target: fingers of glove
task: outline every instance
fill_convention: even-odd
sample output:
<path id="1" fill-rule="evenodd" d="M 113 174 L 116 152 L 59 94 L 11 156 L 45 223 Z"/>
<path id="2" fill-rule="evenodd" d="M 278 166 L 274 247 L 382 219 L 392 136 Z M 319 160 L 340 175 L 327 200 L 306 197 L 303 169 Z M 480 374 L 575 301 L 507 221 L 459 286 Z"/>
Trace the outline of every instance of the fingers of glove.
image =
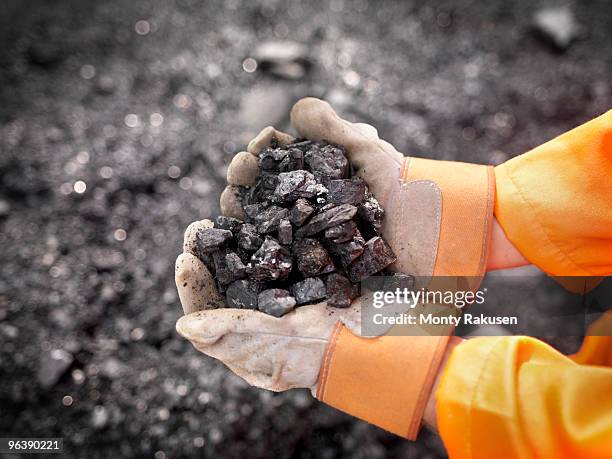
<path id="1" fill-rule="evenodd" d="M 259 173 L 259 169 L 258 160 L 256 156 L 246 151 L 243 151 L 236 154 L 229 165 L 227 172 L 227 181 L 229 185 L 234 185 L 248 187 L 254 186 Z"/>
<path id="2" fill-rule="evenodd" d="M 178 256 L 175 265 L 175 281 L 182 306 L 185 314 L 189 314 L 200 310 L 218 308 L 224 306 L 224 301 L 222 296 L 217 290 L 214 279 L 205 266 L 197 257 L 190 253 L 183 253 Z"/>
<path id="3" fill-rule="evenodd" d="M 269 146 L 272 139 L 276 138 L 278 145 L 283 146 L 292 143 L 295 139 L 290 135 L 278 130 L 271 126 L 267 126 L 248 144 L 247 151 L 257 156 L 263 148 Z"/>
<path id="4" fill-rule="evenodd" d="M 211 220 L 205 219 L 204 220 L 196 221 L 190 224 L 185 231 L 184 235 L 183 244 L 183 253 L 189 253 L 193 255 L 197 256 L 196 235 L 200 229 L 213 228 L 214 224 Z"/>
<path id="5" fill-rule="evenodd" d="M 367 166 L 376 168 L 380 161 L 382 155 L 398 165 L 403 161 L 403 155 L 395 150 L 389 143 L 380 141 L 376 129 L 363 123 L 351 123 L 339 117 L 333 109 L 327 102 L 314 98 L 303 98 L 294 105 L 291 112 L 291 123 L 300 135 L 313 140 L 321 139 L 346 146 L 351 161 L 359 170 Z"/>
<path id="6" fill-rule="evenodd" d="M 220 199 L 220 209 L 222 215 L 239 219 L 244 220 L 245 216 L 242 204 L 242 197 L 243 189 L 240 187 L 232 185 L 228 185 L 221 194 Z"/>

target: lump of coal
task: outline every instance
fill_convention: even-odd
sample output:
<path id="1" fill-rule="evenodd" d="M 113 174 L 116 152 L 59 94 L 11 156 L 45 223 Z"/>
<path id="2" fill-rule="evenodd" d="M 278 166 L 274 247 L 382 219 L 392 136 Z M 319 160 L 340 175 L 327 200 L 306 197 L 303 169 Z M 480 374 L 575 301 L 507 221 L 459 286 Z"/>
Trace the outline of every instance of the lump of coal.
<path id="1" fill-rule="evenodd" d="M 348 307 L 351 303 L 353 287 L 350 281 L 343 275 L 336 273 L 331 273 L 326 279 L 327 302 L 331 306 L 342 308 Z"/>
<path id="2" fill-rule="evenodd" d="M 311 149 L 306 152 L 304 156 L 304 160 L 308 168 L 321 183 L 326 184 L 330 181 L 336 179 L 342 179 L 348 177 L 349 167 L 348 160 L 343 149 L 337 146 L 327 144 L 324 146 L 313 145 Z"/>
<path id="3" fill-rule="evenodd" d="M 326 238 L 331 240 L 336 243 L 341 243 L 346 242 L 352 239 L 356 235 L 357 231 L 357 226 L 354 221 L 350 220 L 336 226 L 326 229 L 324 234 Z"/>
<path id="4" fill-rule="evenodd" d="M 303 153 L 300 149 L 294 148 L 288 148 L 288 154 L 282 160 L 279 165 L 279 172 L 285 172 L 304 169 L 304 157 Z"/>
<path id="5" fill-rule="evenodd" d="M 258 297 L 258 306 L 259 310 L 276 317 L 280 317 L 293 310 L 296 304 L 296 299 L 291 295 L 289 291 L 282 289 L 275 288 L 262 291 Z"/>
<path id="6" fill-rule="evenodd" d="M 293 224 L 297 226 L 301 226 L 312 214 L 315 210 L 313 206 L 305 199 L 298 199 L 290 211 L 289 219 Z"/>
<path id="7" fill-rule="evenodd" d="M 277 202 L 292 202 L 300 198 L 311 198 L 321 192 L 323 187 L 317 183 L 313 175 L 309 172 L 302 170 L 280 173 L 278 176 L 279 180 L 274 192 L 274 197 Z"/>
<path id="8" fill-rule="evenodd" d="M 274 238 L 267 236 L 260 248 L 254 253 L 247 267 L 247 273 L 251 279 L 262 282 L 284 279 L 288 276 L 291 271 L 293 263 L 291 255 L 288 250 L 280 245 Z"/>
<path id="9" fill-rule="evenodd" d="M 381 237 L 376 236 L 366 242 L 364 249 L 363 254 L 347 267 L 347 272 L 352 282 L 357 282 L 380 271 L 394 262 L 397 258 L 388 245 Z"/>
<path id="10" fill-rule="evenodd" d="M 344 243 L 328 243 L 327 248 L 334 259 L 345 269 L 355 260 L 363 254 L 364 250 L 365 241 L 358 232 L 353 239 Z"/>
<path id="11" fill-rule="evenodd" d="M 243 206 L 243 209 L 248 221 L 254 223 L 257 216 L 266 210 L 269 206 L 269 204 L 265 203 L 256 203 Z"/>
<path id="12" fill-rule="evenodd" d="M 301 305 L 323 300 L 327 295 L 325 284 L 319 277 L 310 277 L 296 283 L 290 288 L 295 298 L 298 305 Z"/>
<path id="13" fill-rule="evenodd" d="M 232 232 L 228 230 L 216 228 L 206 228 L 198 231 L 196 235 L 196 244 L 199 251 L 201 254 L 217 251 L 224 247 L 232 238 Z"/>
<path id="14" fill-rule="evenodd" d="M 250 201 L 255 203 L 272 199 L 274 195 L 274 191 L 279 183 L 279 179 L 278 175 L 267 173 L 262 173 L 259 178 L 255 186 L 251 190 L 250 197 Z"/>
<path id="15" fill-rule="evenodd" d="M 384 210 L 375 197 L 371 193 L 367 192 L 366 194 L 366 198 L 358 207 L 358 215 L 364 220 L 372 225 L 377 231 L 381 228 L 384 217 Z"/>
<path id="16" fill-rule="evenodd" d="M 247 309 L 257 309 L 258 303 L 258 299 L 259 287 L 254 282 L 244 279 L 236 281 L 229 285 L 226 292 L 226 300 L 228 307 L 232 308 Z"/>
<path id="17" fill-rule="evenodd" d="M 355 205 L 359 204 L 364 200 L 366 187 L 365 182 L 360 178 L 356 177 L 351 179 L 335 180 L 329 181 L 328 190 L 329 201 L 337 205 L 344 204 L 351 204 Z"/>
<path id="18" fill-rule="evenodd" d="M 223 216 L 218 216 L 215 221 L 215 228 L 217 228 L 231 231 L 235 235 L 240 228 L 244 221 L 231 217 Z"/>
<path id="19" fill-rule="evenodd" d="M 288 209 L 272 205 L 261 213 L 255 216 L 254 220 L 257 224 L 257 228 L 258 232 L 264 234 L 272 232 L 277 230 L 281 220 L 287 218 L 289 211 Z"/>
<path id="20" fill-rule="evenodd" d="M 309 223 L 300 228 L 296 233 L 296 237 L 301 237 L 313 235 L 323 230 L 340 224 L 350 220 L 355 216 L 357 209 L 355 206 L 348 204 L 343 204 L 341 205 L 332 207 L 325 210 L 322 209 L 322 212 L 312 218 Z"/>
<path id="21" fill-rule="evenodd" d="M 239 256 L 235 253 L 230 251 L 226 253 L 222 251 L 217 251 L 212 254 L 215 268 L 215 276 L 222 291 L 224 290 L 226 286 L 234 281 L 246 277 L 246 268 Z"/>
<path id="22" fill-rule="evenodd" d="M 291 223 L 288 219 L 284 219 L 280 221 L 278 229 L 278 240 L 281 244 L 286 245 L 291 244 L 293 237 L 293 231 Z"/>
<path id="23" fill-rule="evenodd" d="M 259 234 L 256 227 L 253 225 L 248 223 L 244 223 L 240 229 L 237 235 L 237 245 L 244 250 L 249 251 L 255 251 L 261 246 L 263 242 L 263 238 Z"/>
<path id="24" fill-rule="evenodd" d="M 296 258 L 297 266 L 304 277 L 316 276 L 334 271 L 335 267 L 331 258 L 321 243 L 315 239 L 307 238 L 296 240 L 293 245 L 293 252 Z"/>

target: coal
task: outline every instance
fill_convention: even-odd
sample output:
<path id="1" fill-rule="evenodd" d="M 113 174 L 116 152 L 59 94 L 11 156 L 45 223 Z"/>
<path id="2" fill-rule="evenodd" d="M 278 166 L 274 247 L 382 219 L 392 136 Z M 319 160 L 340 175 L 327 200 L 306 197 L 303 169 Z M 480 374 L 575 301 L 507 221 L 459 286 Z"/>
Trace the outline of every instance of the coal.
<path id="1" fill-rule="evenodd" d="M 278 184 L 274 192 L 275 201 L 280 202 L 293 202 L 300 198 L 312 198 L 324 190 L 323 186 L 316 182 L 314 175 L 304 170 L 296 170 L 296 171 L 280 173 L 278 176 Z"/>
<path id="2" fill-rule="evenodd" d="M 372 225 L 377 231 L 381 229 L 384 216 L 384 210 L 378 201 L 371 193 L 367 192 L 365 200 L 358 206 L 358 215 L 365 221 Z"/>
<path id="3" fill-rule="evenodd" d="M 201 230 L 196 235 L 196 252 L 215 278 L 219 291 L 225 294 L 228 307 L 256 309 L 279 318 L 298 306 L 327 300 L 329 307 L 347 308 L 360 294 L 360 280 L 378 273 L 395 261 L 395 255 L 379 235 L 385 213 L 380 204 L 369 191 L 363 179 L 351 176 L 352 169 L 342 147 L 319 140 L 314 141 L 302 139 L 284 146 L 273 139 L 269 147 L 259 152 L 259 176 L 251 188 L 239 187 L 245 221 L 225 216 L 217 217 L 214 228 Z"/>
<path id="4" fill-rule="evenodd" d="M 235 235 L 243 224 L 243 221 L 235 218 L 223 216 L 218 216 L 215 221 L 214 227 L 217 228 L 231 231 Z"/>
<path id="5" fill-rule="evenodd" d="M 337 273 L 331 273 L 325 280 L 327 296 L 327 304 L 334 307 L 345 308 L 351 305 L 353 287 L 349 279 L 342 275 Z"/>
<path id="6" fill-rule="evenodd" d="M 331 258 L 321 242 L 315 239 L 307 238 L 295 241 L 293 245 L 293 250 L 296 260 L 298 269 L 304 277 L 316 276 L 334 271 L 335 267 Z"/>
<path id="7" fill-rule="evenodd" d="M 365 198 L 366 184 L 361 178 L 356 177 L 351 179 L 335 180 L 329 181 L 328 190 L 329 201 L 335 204 L 350 204 L 357 205 L 364 201 Z"/>
<path id="8" fill-rule="evenodd" d="M 262 244 L 264 239 L 257 231 L 256 226 L 249 223 L 246 223 L 241 226 L 239 231 L 237 235 L 237 243 L 238 247 L 246 251 L 256 251 Z"/>
<path id="9" fill-rule="evenodd" d="M 282 245 L 287 245 L 291 244 L 293 237 L 293 229 L 291 224 L 288 219 L 284 219 L 280 221 L 278 229 L 278 240 Z"/>
<path id="10" fill-rule="evenodd" d="M 258 301 L 259 288 L 257 284 L 251 281 L 244 279 L 236 281 L 229 285 L 226 292 L 226 302 L 229 308 L 248 309 L 257 309 Z"/>
<path id="11" fill-rule="evenodd" d="M 301 305 L 320 301 L 326 298 L 327 294 L 325 283 L 318 277 L 310 277 L 294 284 L 291 289 L 298 305 Z"/>
<path id="12" fill-rule="evenodd" d="M 349 241 L 356 235 L 358 231 L 357 226 L 354 221 L 350 220 L 333 227 L 327 229 L 324 234 L 327 239 L 331 239 L 335 243 L 341 243 Z"/>
<path id="13" fill-rule="evenodd" d="M 397 258 L 388 245 L 381 237 L 376 236 L 366 242 L 362 255 L 349 265 L 347 270 L 349 277 L 352 282 L 357 282 L 380 271 L 396 261 Z"/>
<path id="14" fill-rule="evenodd" d="M 307 219 L 313 214 L 315 210 L 313 206 L 305 199 L 298 199 L 293 206 L 290 211 L 289 215 L 289 219 L 294 225 L 298 226 L 302 226 Z"/>
<path id="15" fill-rule="evenodd" d="M 260 248 L 254 253 L 247 267 L 247 274 L 253 279 L 257 281 L 271 281 L 285 279 L 291 271 L 293 264 L 292 257 L 288 250 L 280 245 L 274 238 L 267 236 Z"/>
<path id="16" fill-rule="evenodd" d="M 276 317 L 280 317 L 293 310 L 296 304 L 296 299 L 291 295 L 289 291 L 282 289 L 275 288 L 262 291 L 258 296 L 258 309 L 268 314 Z"/>
<path id="17" fill-rule="evenodd" d="M 232 232 L 228 230 L 215 228 L 206 228 L 198 231 L 196 235 L 196 244 L 200 253 L 208 253 L 217 251 L 226 245 L 232 238 Z"/>
<path id="18" fill-rule="evenodd" d="M 355 206 L 348 204 L 342 204 L 342 205 L 329 208 L 324 210 L 316 216 L 312 217 L 309 223 L 300 228 L 296 233 L 296 237 L 301 237 L 313 235 L 323 230 L 340 224 L 350 220 L 355 216 L 357 209 Z"/>

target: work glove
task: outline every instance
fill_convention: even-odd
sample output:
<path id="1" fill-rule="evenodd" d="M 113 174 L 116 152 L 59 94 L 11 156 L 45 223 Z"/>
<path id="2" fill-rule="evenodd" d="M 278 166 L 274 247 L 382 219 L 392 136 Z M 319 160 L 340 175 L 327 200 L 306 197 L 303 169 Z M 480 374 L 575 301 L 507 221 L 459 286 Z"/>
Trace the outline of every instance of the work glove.
<path id="1" fill-rule="evenodd" d="M 224 300 L 216 290 L 211 275 L 196 255 L 195 236 L 199 228 L 211 227 L 211 221 L 204 220 L 190 225 L 186 231 L 183 252 L 176 262 L 176 282 L 185 315 L 177 321 L 177 331 L 200 351 L 222 361 L 233 371 L 254 386 L 276 391 L 294 388 L 307 388 L 321 400 L 407 438 L 415 438 L 448 337 L 444 336 L 393 336 L 370 339 L 360 338 L 360 299 L 355 300 L 349 309 L 332 308 L 323 303 L 299 307 L 279 319 L 254 310 L 218 309 Z M 416 180 L 409 179 L 410 163 L 388 143 L 380 139 L 375 128 L 366 124 L 348 122 L 340 118 L 326 102 L 308 98 L 297 102 L 291 113 L 291 123 L 300 136 L 314 140 L 322 139 L 345 146 L 349 159 L 386 211 L 381 233 L 398 257 L 392 269 L 426 278 L 435 274 L 443 217 L 444 192 L 437 182 L 423 177 L 423 163 L 417 163 Z M 259 170 L 256 155 L 273 140 L 281 145 L 290 143 L 295 139 L 268 126 L 250 143 L 246 151 L 237 153 L 228 169 L 228 186 L 221 195 L 221 214 L 244 219 L 240 187 L 254 186 Z M 468 167 L 466 192 L 469 199 L 470 186 L 488 176 Z"/>

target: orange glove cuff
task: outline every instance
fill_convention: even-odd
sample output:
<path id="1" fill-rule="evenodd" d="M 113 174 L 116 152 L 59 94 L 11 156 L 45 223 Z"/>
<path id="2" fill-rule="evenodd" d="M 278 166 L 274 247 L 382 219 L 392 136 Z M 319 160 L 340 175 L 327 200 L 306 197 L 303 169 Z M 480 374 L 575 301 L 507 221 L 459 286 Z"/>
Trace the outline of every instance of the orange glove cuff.
<path id="1" fill-rule="evenodd" d="M 400 174 L 400 179 L 407 182 L 418 180 L 431 180 L 440 188 L 442 196 L 442 208 L 438 248 L 433 276 L 473 276 L 478 278 L 484 276 L 486 269 L 489 242 L 492 228 L 495 196 L 495 179 L 493 166 L 407 157 L 404 162 Z"/>
<path id="2" fill-rule="evenodd" d="M 352 333 L 338 321 L 332 335 L 325 354 L 320 372 L 316 395 L 318 399 L 340 410 L 408 439 L 415 439 L 419 430 L 424 410 L 437 374 L 449 337 L 445 336 L 384 336 L 376 338 L 361 338 Z"/>

